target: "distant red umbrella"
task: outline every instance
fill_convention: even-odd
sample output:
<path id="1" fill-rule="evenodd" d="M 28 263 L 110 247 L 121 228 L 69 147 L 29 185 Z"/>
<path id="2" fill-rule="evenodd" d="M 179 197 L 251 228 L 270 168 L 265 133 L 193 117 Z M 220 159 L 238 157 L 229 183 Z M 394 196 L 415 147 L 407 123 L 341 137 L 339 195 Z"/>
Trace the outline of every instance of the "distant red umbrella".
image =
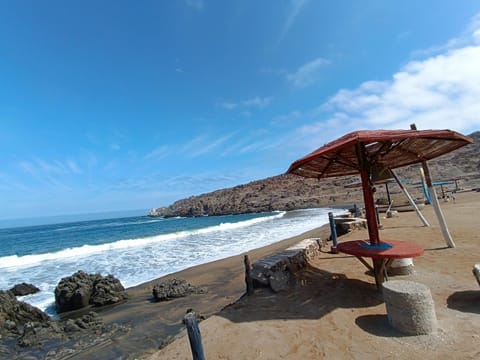
<path id="1" fill-rule="evenodd" d="M 379 246 L 380 242 L 376 217 L 373 193 L 372 174 L 383 168 L 392 169 L 429 160 L 474 142 L 471 138 L 450 130 L 363 130 L 349 133 L 334 141 L 329 143 L 298 160 L 292 163 L 287 172 L 310 178 L 319 178 L 351 175 L 360 173 L 361 178 L 370 243 L 373 246 Z"/>

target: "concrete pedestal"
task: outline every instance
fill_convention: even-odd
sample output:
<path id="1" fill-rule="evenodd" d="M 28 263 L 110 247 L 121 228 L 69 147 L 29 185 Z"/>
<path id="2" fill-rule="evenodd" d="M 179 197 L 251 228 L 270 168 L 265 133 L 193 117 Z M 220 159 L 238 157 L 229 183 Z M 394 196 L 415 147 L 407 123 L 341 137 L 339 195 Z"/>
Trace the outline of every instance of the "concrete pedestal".
<path id="1" fill-rule="evenodd" d="M 428 334 L 436 332 L 437 328 L 437 321 L 432 297 L 429 288 L 422 284 L 411 281 L 399 280 L 392 280 L 383 283 L 383 294 L 389 322 L 396 329 L 406 334 L 413 335 Z"/>

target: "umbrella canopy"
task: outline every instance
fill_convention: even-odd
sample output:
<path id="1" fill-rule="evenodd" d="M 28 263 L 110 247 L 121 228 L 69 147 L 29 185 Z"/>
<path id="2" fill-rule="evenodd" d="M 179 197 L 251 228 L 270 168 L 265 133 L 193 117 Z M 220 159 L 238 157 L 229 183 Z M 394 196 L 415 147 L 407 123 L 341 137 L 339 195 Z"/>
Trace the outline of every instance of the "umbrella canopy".
<path id="1" fill-rule="evenodd" d="M 449 130 L 424 130 L 420 131 L 414 130 L 364 130 L 350 133 L 332 142 L 325 145 L 293 163 L 287 171 L 305 177 L 320 178 L 358 174 L 365 166 L 370 169 L 376 166 L 383 166 L 392 169 L 432 159 L 468 144 L 473 143 L 472 139 L 456 132 Z"/>
<path id="2" fill-rule="evenodd" d="M 376 130 L 372 131 L 364 130 L 350 133 L 320 148 L 291 164 L 287 172 L 306 177 L 318 178 L 350 175 L 360 173 L 370 240 L 372 247 L 380 244 L 373 195 L 373 188 L 372 176 L 375 171 L 384 168 L 391 169 L 429 160 L 474 142 L 471 138 L 450 130 Z"/>

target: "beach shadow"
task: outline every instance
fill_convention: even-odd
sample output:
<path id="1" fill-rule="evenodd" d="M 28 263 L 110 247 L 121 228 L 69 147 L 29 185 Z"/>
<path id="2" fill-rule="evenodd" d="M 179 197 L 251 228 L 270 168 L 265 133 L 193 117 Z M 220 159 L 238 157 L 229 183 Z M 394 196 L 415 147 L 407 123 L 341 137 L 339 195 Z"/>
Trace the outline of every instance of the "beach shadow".
<path id="1" fill-rule="evenodd" d="M 447 246 L 443 246 L 441 247 L 432 248 L 424 249 L 424 251 L 435 251 L 444 250 L 451 249 Z"/>
<path id="2" fill-rule="evenodd" d="M 383 229 L 407 229 L 416 228 L 422 228 L 425 226 L 421 225 L 405 225 L 391 226 L 387 226 L 383 225 Z"/>
<path id="3" fill-rule="evenodd" d="M 324 257 L 318 256 L 320 257 L 316 257 L 316 259 L 321 260 L 332 260 L 343 259 L 352 258 L 355 256 L 349 255 L 340 255 L 336 254 L 334 257 L 330 256 Z M 327 253 L 331 255 L 332 255 L 332 253 L 328 251 L 328 252 L 326 251 L 322 253 Z"/>
<path id="4" fill-rule="evenodd" d="M 405 337 L 406 335 L 402 333 L 395 329 L 389 324 L 387 315 L 364 315 L 356 318 L 355 322 L 360 328 L 369 333 L 376 336 L 383 337 Z"/>
<path id="5" fill-rule="evenodd" d="M 448 308 L 464 312 L 480 314 L 480 291 L 460 291 L 454 293 L 447 298 L 447 306 Z"/>
<path id="6" fill-rule="evenodd" d="M 254 295 L 245 297 L 223 309 L 218 315 L 226 318 L 233 322 L 245 322 L 280 319 L 286 320 L 293 319 L 319 319 L 338 308 L 363 308 L 375 306 L 383 303 L 383 298 L 377 290 L 375 285 L 359 280 L 347 278 L 344 274 L 327 272 L 309 265 L 297 273 L 295 277 L 295 282 L 288 291 L 275 293 L 268 288 L 255 289 Z"/>

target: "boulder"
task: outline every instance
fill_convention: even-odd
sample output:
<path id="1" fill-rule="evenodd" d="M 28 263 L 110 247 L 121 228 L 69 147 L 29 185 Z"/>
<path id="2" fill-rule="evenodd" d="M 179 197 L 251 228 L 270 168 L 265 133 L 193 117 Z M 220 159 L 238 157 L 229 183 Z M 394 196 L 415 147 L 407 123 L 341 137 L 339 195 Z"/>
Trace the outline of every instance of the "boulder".
<path id="1" fill-rule="evenodd" d="M 84 315 L 80 318 L 74 319 L 68 319 L 65 323 L 63 328 L 66 333 L 81 332 L 88 330 L 95 330 L 104 328 L 104 323 L 97 313 L 93 312 L 88 312 L 90 313 Z"/>
<path id="2" fill-rule="evenodd" d="M 4 331 L 12 336 L 24 332 L 24 328 L 26 324 L 37 323 L 49 323 L 50 319 L 46 314 L 37 308 L 26 303 L 17 300 L 17 299 L 10 291 L 0 291 L 0 332 Z"/>
<path id="3" fill-rule="evenodd" d="M 153 286 L 152 293 L 155 301 L 166 301 L 171 300 L 176 298 L 185 297 L 192 294 L 206 293 L 206 288 L 196 287 L 188 283 L 183 279 L 170 279 L 166 281 Z"/>
<path id="4" fill-rule="evenodd" d="M 24 283 L 17 284 L 10 289 L 9 291 L 10 291 L 16 296 L 23 296 L 36 293 L 40 291 L 41 290 L 32 284 L 30 284 L 23 282 Z"/>
<path id="5" fill-rule="evenodd" d="M 58 313 L 79 309 L 88 305 L 93 289 L 93 278 L 88 274 L 82 271 L 79 271 L 71 276 L 62 278 L 54 291 L 56 307 Z"/>
<path id="6" fill-rule="evenodd" d="M 106 276 L 98 278 L 94 284 L 93 291 L 90 301 L 90 303 L 97 307 L 117 303 L 127 298 L 124 287 L 118 279 L 111 275 Z"/>
<path id="7" fill-rule="evenodd" d="M 111 275 L 104 277 L 99 274 L 88 274 L 82 271 L 79 271 L 71 276 L 63 278 L 61 280 L 55 289 L 55 302 L 58 313 L 79 309 L 89 305 L 100 306 L 117 303 L 127 298 L 124 288 L 118 279 Z"/>

